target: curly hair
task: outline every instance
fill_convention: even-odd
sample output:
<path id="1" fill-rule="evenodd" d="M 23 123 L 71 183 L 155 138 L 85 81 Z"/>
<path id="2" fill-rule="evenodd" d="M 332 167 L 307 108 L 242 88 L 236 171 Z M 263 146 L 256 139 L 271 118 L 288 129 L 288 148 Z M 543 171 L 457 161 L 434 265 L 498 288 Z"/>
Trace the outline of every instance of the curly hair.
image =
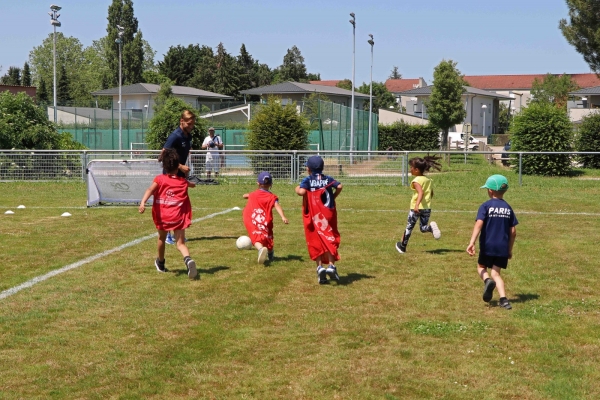
<path id="1" fill-rule="evenodd" d="M 165 171 L 170 174 L 176 174 L 178 170 L 179 164 L 179 158 L 177 153 L 175 149 L 169 148 L 170 149 L 165 149 L 162 155 L 162 159 L 163 167 Z"/>
<path id="2" fill-rule="evenodd" d="M 442 158 L 438 156 L 427 156 L 423 158 L 415 157 L 409 160 L 409 165 L 417 169 L 422 173 L 427 172 L 432 168 L 438 171 L 441 171 L 442 166 L 437 160 Z"/>

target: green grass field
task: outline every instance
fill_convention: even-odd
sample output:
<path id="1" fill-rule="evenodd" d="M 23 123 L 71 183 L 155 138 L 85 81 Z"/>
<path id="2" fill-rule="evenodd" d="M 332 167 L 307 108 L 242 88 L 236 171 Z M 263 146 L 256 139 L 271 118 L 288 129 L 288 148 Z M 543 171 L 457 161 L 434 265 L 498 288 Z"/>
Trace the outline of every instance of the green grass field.
<path id="1" fill-rule="evenodd" d="M 338 200 L 342 260 L 338 264 L 341 284 L 318 285 L 314 266 L 306 250 L 300 212 L 301 200 L 290 185 L 276 184 L 274 189 L 291 223 L 287 226 L 275 217 L 275 261 L 266 267 L 256 265 L 256 251 L 237 251 L 234 240 L 245 232 L 238 210 L 196 222 L 187 232 L 189 249 L 199 268 L 200 280 L 189 281 L 181 257 L 173 246 L 167 247 L 167 274 L 158 274 L 153 265 L 157 245 L 153 238 L 99 258 L 0 299 L 0 399 L 195 399 L 595 399 L 600 397 L 600 298 L 598 291 L 600 250 L 597 244 L 600 225 L 598 170 L 567 178 L 525 177 L 521 187 L 514 172 L 486 164 L 454 164 L 442 173 L 431 174 L 435 185 L 432 216 L 443 232 L 438 242 L 428 234 L 413 233 L 406 255 L 398 254 L 394 247 L 404 228 L 411 192 L 406 186 L 346 186 Z M 34 278 L 154 233 L 150 212 L 140 216 L 136 206 L 85 208 L 86 195 L 84 183 L 0 183 L 0 293 Z M 519 218 L 514 256 L 503 275 L 513 308 L 509 311 L 497 306 L 497 292 L 489 305 L 481 300 L 483 285 L 476 273 L 476 259 L 465 254 L 478 206 L 488 197 L 481 187 L 488 175 L 502 171 L 512 184 L 506 198 Z M 245 204 L 242 195 L 256 186 L 228 184 L 191 189 L 194 219 Z M 60 217 L 66 210 L 72 217 Z"/>

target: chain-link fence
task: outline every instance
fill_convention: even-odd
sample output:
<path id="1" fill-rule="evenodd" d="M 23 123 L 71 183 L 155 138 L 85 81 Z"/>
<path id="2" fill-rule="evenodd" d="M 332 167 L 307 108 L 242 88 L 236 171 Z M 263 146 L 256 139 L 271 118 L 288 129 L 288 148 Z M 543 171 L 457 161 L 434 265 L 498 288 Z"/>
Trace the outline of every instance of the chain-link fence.
<path id="1" fill-rule="evenodd" d="M 408 185 L 408 159 L 417 156 L 423 156 L 425 152 L 391 151 L 387 152 L 345 151 L 247 151 L 225 150 L 220 152 L 219 160 L 213 159 L 208 160 L 215 169 L 211 177 L 218 169 L 218 179 L 227 183 L 254 182 L 258 172 L 265 170 L 271 172 L 275 180 L 292 183 L 298 182 L 305 172 L 304 164 L 309 157 L 318 153 L 325 161 L 324 173 L 341 180 L 346 184 L 375 185 Z M 81 151 L 77 150 L 65 151 L 41 150 L 30 151 L 16 150 L 0 150 L 0 181 L 51 180 L 80 180 L 85 178 L 87 165 L 92 160 L 135 160 L 145 159 L 156 160 L 161 151 L 139 150 L 123 151 Z M 494 162 L 498 160 L 490 151 L 444 151 L 435 153 L 443 155 L 447 164 L 480 163 L 484 160 Z M 575 161 L 578 155 L 592 155 L 600 157 L 600 152 L 575 152 L 571 153 L 551 152 L 521 152 L 512 154 L 511 165 L 519 174 L 519 184 L 522 184 L 521 161 L 524 157 L 535 155 L 562 155 L 567 154 Z M 193 174 L 201 177 L 206 176 L 207 151 L 192 150 L 188 162 Z"/>

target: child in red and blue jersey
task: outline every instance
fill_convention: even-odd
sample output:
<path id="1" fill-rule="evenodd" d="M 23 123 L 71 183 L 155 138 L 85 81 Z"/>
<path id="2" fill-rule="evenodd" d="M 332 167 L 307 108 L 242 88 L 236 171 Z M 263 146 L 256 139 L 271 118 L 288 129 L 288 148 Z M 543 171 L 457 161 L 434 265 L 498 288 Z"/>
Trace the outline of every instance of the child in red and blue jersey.
<path id="1" fill-rule="evenodd" d="M 303 197 L 303 218 L 306 240 L 310 257 L 317 263 L 318 284 L 328 284 L 327 276 L 339 282 L 339 276 L 334 262 L 340 259 L 338 252 L 340 241 L 340 236 L 337 225 L 337 213 L 335 200 L 342 190 L 342 184 L 330 176 L 323 174 L 324 162 L 320 156 L 311 156 L 306 163 L 308 176 L 304 178 L 295 190 L 298 195 Z M 323 263 L 327 263 L 327 268 L 323 267 Z"/>

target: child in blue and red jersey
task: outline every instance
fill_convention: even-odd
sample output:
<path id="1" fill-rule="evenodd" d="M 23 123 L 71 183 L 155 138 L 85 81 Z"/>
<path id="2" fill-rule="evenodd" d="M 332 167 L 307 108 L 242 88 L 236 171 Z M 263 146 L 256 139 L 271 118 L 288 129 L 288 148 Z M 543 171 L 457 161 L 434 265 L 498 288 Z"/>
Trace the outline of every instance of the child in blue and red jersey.
<path id="1" fill-rule="evenodd" d="M 298 195 L 303 197 L 303 218 L 306 240 L 310 257 L 317 265 L 318 284 L 328 284 L 327 276 L 339 282 L 339 276 L 334 262 L 340 259 L 338 252 L 340 241 L 340 236 L 337 225 L 337 213 L 335 200 L 342 190 L 342 184 L 332 177 L 323 174 L 324 162 L 320 156 L 311 156 L 306 163 L 308 176 L 304 178 L 295 190 Z M 323 267 L 323 263 L 327 263 L 327 268 Z"/>

